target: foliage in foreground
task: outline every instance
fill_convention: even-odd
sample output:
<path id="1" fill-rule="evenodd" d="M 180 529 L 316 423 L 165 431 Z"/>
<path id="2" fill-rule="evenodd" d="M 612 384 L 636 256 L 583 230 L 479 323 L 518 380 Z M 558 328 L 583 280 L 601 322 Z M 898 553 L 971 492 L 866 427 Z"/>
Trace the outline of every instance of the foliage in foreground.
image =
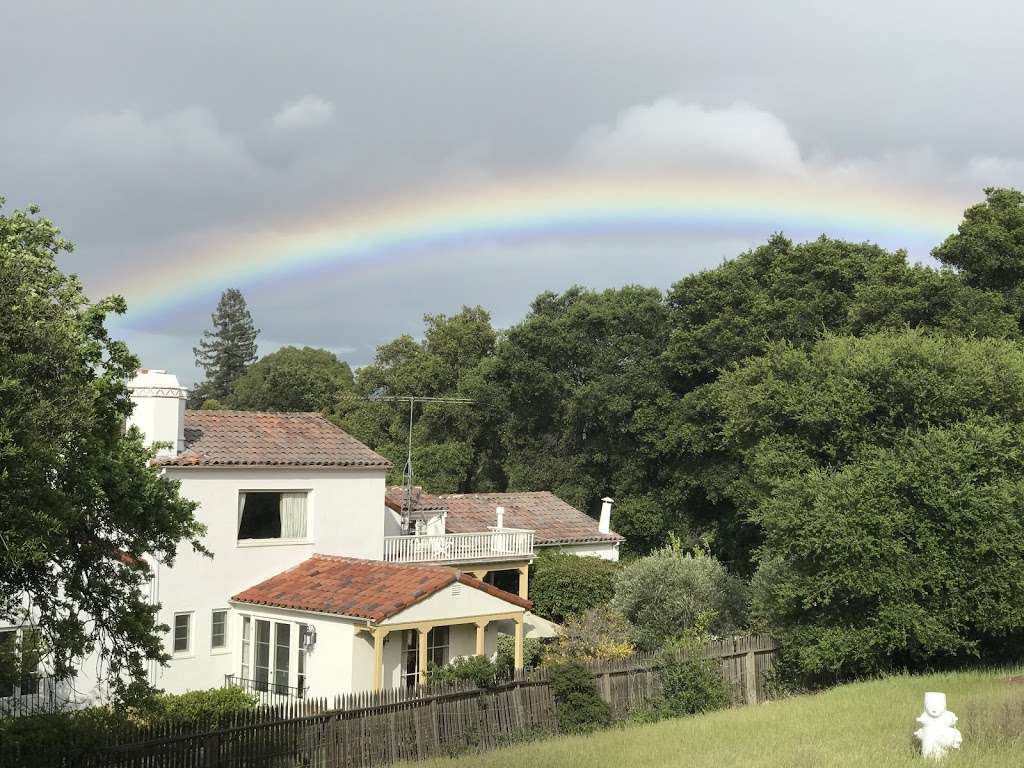
<path id="1" fill-rule="evenodd" d="M 510 635 L 499 634 L 496 639 L 496 652 L 495 665 L 499 676 L 506 679 L 512 675 L 514 668 L 514 637 Z M 532 669 L 539 666 L 544 655 L 545 649 L 544 643 L 536 638 L 524 638 L 523 645 L 524 663 L 525 669 Z"/>
<path id="2" fill-rule="evenodd" d="M 171 565 L 180 545 L 201 548 L 202 526 L 193 518 L 195 503 L 179 497 L 177 484 L 147 464 L 152 452 L 144 446 L 140 432 L 122 428 L 132 406 L 126 385 L 139 363 L 122 342 L 111 339 L 104 325 L 108 316 L 126 311 L 119 296 L 90 304 L 77 279 L 60 273 L 55 258 L 72 249 L 53 225 L 32 210 L 0 216 L 0 534 L 4 565 L 0 570 L 0 626 L 35 626 L 29 656 L 44 658 L 52 674 L 64 678 L 74 673 L 82 659 L 99 647 L 104 676 L 116 694 L 133 698 L 146 692 L 146 663 L 167 658 L 162 641 L 167 628 L 157 624 L 157 608 L 143 599 L 149 572 L 143 554 Z M 18 652 L 0 657 L 0 677 L 17 679 Z M 36 614 L 28 616 L 26 597 Z"/>
<path id="3" fill-rule="evenodd" d="M 621 613 L 606 604 L 586 610 L 580 614 L 573 614 L 562 626 L 559 636 L 547 648 L 544 655 L 545 662 L 590 662 L 624 658 L 636 652 L 632 642 L 633 628 Z"/>
<path id="4" fill-rule="evenodd" d="M 554 700 L 560 731 L 564 733 L 584 733 L 606 726 L 611 722 L 609 705 L 601 699 L 592 676 L 583 666 L 573 663 L 564 663 L 550 666 L 548 679 Z"/>
<path id="5" fill-rule="evenodd" d="M 596 557 L 580 557 L 575 555 L 544 551 L 534 562 L 530 578 L 530 596 L 537 614 L 561 624 L 567 617 L 610 602 L 614 594 L 615 577 L 621 567 L 618 563 Z"/>
<path id="6" fill-rule="evenodd" d="M 728 491 L 745 514 L 762 528 L 764 541 L 758 557 L 771 576 L 758 581 L 758 613 L 781 631 L 783 647 L 801 673 L 831 679 L 1014 650 L 1024 623 L 1024 428 L 1024 350 L 1011 341 L 947 337 L 907 332 L 860 338 L 826 337 L 806 351 L 784 344 L 724 375 L 711 394 L 722 419 L 721 446 L 740 469 Z"/>
<path id="7" fill-rule="evenodd" d="M 432 666 L 428 668 L 428 681 L 432 684 L 467 682 L 474 684 L 477 688 L 486 689 L 494 687 L 496 683 L 498 670 L 497 665 L 485 656 L 474 656 L 458 657 L 441 666 Z"/>

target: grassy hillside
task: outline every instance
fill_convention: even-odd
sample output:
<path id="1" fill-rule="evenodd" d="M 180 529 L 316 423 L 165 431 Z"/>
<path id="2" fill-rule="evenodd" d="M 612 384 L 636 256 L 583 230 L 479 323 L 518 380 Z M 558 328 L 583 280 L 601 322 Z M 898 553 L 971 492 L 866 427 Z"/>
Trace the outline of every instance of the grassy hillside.
<path id="1" fill-rule="evenodd" d="M 928 690 L 946 691 L 950 709 L 958 715 L 965 742 L 962 752 L 942 762 L 945 767 L 1024 765 L 1024 680 L 1009 682 L 1019 672 L 1003 670 L 899 677 L 847 685 L 818 694 L 795 697 L 755 707 L 722 711 L 702 716 L 666 721 L 653 725 L 615 728 L 586 737 L 561 737 L 534 742 L 506 750 L 417 764 L 449 768 L 508 768 L 511 764 L 552 768 L 578 766 L 618 768 L 667 766 L 693 768 L 733 766 L 784 768 L 843 766 L 870 768 L 925 765 L 915 752 L 914 720 L 922 709 L 923 693 Z"/>

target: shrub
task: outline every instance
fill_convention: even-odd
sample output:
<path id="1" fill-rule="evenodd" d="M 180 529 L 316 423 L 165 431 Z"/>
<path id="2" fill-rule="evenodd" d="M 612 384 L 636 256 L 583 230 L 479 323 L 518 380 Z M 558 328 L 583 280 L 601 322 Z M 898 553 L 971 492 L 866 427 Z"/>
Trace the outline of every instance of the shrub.
<path id="1" fill-rule="evenodd" d="M 497 637 L 497 649 L 495 664 L 499 678 L 505 678 L 510 677 L 514 669 L 514 637 L 500 633 Z M 534 638 L 524 638 L 524 667 L 530 669 L 539 666 L 544 652 L 544 646 L 541 640 Z"/>
<path id="2" fill-rule="evenodd" d="M 716 660 L 704 658 L 696 652 L 667 653 L 658 672 L 662 687 L 661 706 L 666 716 L 680 716 L 724 708 L 730 703 L 730 689 L 721 672 L 720 665 Z"/>
<path id="3" fill-rule="evenodd" d="M 193 691 L 180 694 L 160 694 L 154 697 L 153 702 L 141 709 L 139 714 L 142 719 L 150 723 L 168 724 L 197 723 L 215 723 L 224 718 L 256 708 L 258 701 L 257 697 L 239 688 L 228 687 Z"/>
<path id="4" fill-rule="evenodd" d="M 549 684 L 554 698 L 559 727 L 563 733 L 582 733 L 591 731 L 609 724 L 611 719 L 609 706 L 601 699 L 592 676 L 583 666 L 575 663 L 565 663 L 549 666 Z"/>
<path id="5" fill-rule="evenodd" d="M 433 666 L 428 669 L 428 682 L 433 683 L 454 683 L 468 681 L 482 689 L 492 688 L 496 685 L 497 668 L 494 662 L 484 656 L 470 656 L 457 658 L 442 666 Z"/>
<path id="6" fill-rule="evenodd" d="M 545 552 L 535 560 L 530 581 L 530 596 L 534 603 L 534 611 L 545 618 L 561 623 L 569 616 L 609 602 L 614 595 L 614 580 L 620 569 L 618 563 L 595 557 L 580 557 L 575 555 Z"/>
<path id="7" fill-rule="evenodd" d="M 679 547 L 671 545 L 627 565 L 616 577 L 613 606 L 620 611 L 633 626 L 633 640 L 642 650 L 654 650 L 675 639 L 694 627 L 703 614 L 712 614 L 710 629 L 713 634 L 729 634 L 740 628 L 746 621 L 747 588 L 741 580 L 729 574 L 718 560 L 700 550 L 684 554 Z"/>
<path id="8" fill-rule="evenodd" d="M 571 616 L 562 627 L 561 633 L 546 652 L 545 659 L 555 663 L 599 661 L 630 656 L 635 650 L 630 640 L 633 629 L 622 614 L 607 606 L 592 608 L 581 614 Z"/>

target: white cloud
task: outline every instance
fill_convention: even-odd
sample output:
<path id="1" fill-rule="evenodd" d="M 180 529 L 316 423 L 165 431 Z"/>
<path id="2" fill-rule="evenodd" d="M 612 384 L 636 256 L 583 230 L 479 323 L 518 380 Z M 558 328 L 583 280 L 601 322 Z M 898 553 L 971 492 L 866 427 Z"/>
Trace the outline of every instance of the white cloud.
<path id="1" fill-rule="evenodd" d="M 335 109 L 333 104 L 316 95 L 309 94 L 294 102 L 285 105 L 272 118 L 272 125 L 279 130 L 294 130 L 320 126 L 332 121 Z"/>
<path id="2" fill-rule="evenodd" d="M 654 170 L 753 170 L 790 174 L 802 174 L 804 167 L 799 148 L 785 123 L 773 114 L 744 103 L 737 103 L 722 109 L 708 108 L 698 104 L 681 103 L 669 97 L 651 103 L 632 106 L 620 113 L 613 124 L 593 126 L 577 142 L 571 153 L 572 163 L 588 170 L 640 172 Z"/>
<path id="3" fill-rule="evenodd" d="M 149 173 L 159 169 L 182 171 L 249 171 L 254 163 L 242 139 L 222 131 L 212 113 L 201 107 L 189 107 L 159 117 L 147 118 L 134 110 L 84 115 L 71 120 L 68 133 L 74 151 L 134 174 Z"/>

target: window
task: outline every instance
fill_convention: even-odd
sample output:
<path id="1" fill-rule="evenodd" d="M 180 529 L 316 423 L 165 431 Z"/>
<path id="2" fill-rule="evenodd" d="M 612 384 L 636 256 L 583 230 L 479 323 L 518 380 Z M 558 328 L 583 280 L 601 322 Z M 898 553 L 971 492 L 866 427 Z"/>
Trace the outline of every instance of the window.
<path id="1" fill-rule="evenodd" d="M 274 669 L 275 693 L 286 694 L 289 682 L 290 644 L 291 628 L 289 624 L 281 623 L 275 623 L 275 650 Z"/>
<path id="2" fill-rule="evenodd" d="M 228 612 L 224 609 L 220 609 L 212 611 L 211 631 L 211 649 L 223 649 L 227 647 L 227 618 Z"/>
<path id="3" fill-rule="evenodd" d="M 403 635 L 402 664 L 402 684 L 406 687 L 412 687 L 418 684 L 419 678 L 418 630 L 404 630 Z M 443 626 L 429 630 L 427 637 L 427 650 L 428 666 L 443 666 L 449 661 L 450 638 L 449 627 Z"/>
<path id="4" fill-rule="evenodd" d="M 307 492 L 263 492 L 245 491 L 239 493 L 238 540 L 295 539 L 304 539 L 307 535 Z"/>
<path id="5" fill-rule="evenodd" d="M 41 689 L 40 658 L 36 630 L 31 627 L 25 627 L 20 630 L 16 629 L 0 630 L 0 697 L 37 695 Z M 19 633 L 20 635 L 20 654 L 19 651 Z"/>
<path id="6" fill-rule="evenodd" d="M 177 613 L 174 617 L 173 638 L 172 651 L 176 654 L 187 654 L 191 648 L 191 613 Z"/>
<path id="7" fill-rule="evenodd" d="M 300 624 L 298 634 L 297 661 L 297 695 L 302 698 L 305 690 L 306 672 L 306 645 L 309 635 L 309 626 L 304 624 Z"/>
<path id="8" fill-rule="evenodd" d="M 254 669 L 255 673 L 254 678 L 256 690 L 261 691 L 267 691 L 270 675 L 271 656 L 270 651 L 270 621 L 256 619 L 255 623 L 256 628 Z"/>
<path id="9" fill-rule="evenodd" d="M 251 624 L 251 620 L 249 616 L 243 616 L 242 621 L 241 665 L 241 677 L 245 680 L 249 679 L 250 673 Z"/>

